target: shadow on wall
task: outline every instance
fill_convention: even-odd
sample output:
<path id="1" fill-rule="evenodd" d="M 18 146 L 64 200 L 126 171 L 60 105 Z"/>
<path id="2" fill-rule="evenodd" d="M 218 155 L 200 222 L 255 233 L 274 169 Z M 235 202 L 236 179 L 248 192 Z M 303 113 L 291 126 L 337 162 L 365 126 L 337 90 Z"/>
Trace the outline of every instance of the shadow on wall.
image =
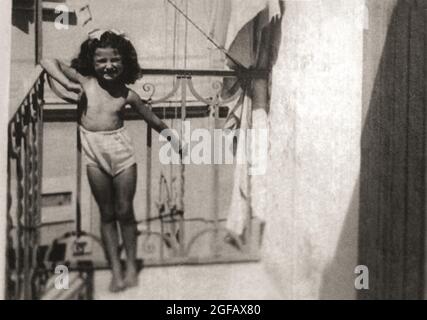
<path id="1" fill-rule="evenodd" d="M 356 186 L 334 259 L 327 267 L 324 274 L 320 294 L 321 299 L 342 299 L 351 298 L 348 284 L 354 288 L 354 281 L 358 275 L 353 273 L 356 266 L 345 266 L 349 253 L 347 247 L 351 245 L 351 226 L 357 225 L 357 211 L 359 206 L 358 265 L 366 265 L 369 269 L 369 290 L 358 291 L 357 299 L 424 299 L 425 197 L 426 193 L 425 146 L 426 130 L 425 91 L 427 6 L 426 1 L 406 0 L 399 0 L 393 10 L 371 95 L 363 107 L 363 112 L 366 116 L 361 139 L 361 169 L 359 186 Z M 365 39 L 365 55 L 364 80 L 374 71 L 365 62 L 376 58 L 371 50 L 378 50 L 378 30 L 372 30 L 372 25 Z M 365 82 L 364 94 L 368 94 Z M 348 274 L 342 274 L 348 268 Z"/>
<path id="2" fill-rule="evenodd" d="M 356 298 L 356 295 L 354 287 L 354 280 L 356 276 L 353 272 L 355 268 L 354 262 L 357 258 L 357 254 L 354 243 L 357 239 L 357 235 L 355 229 L 357 227 L 359 206 L 358 195 L 359 182 L 357 183 L 354 190 L 352 198 L 343 226 L 336 251 L 333 259 L 324 270 L 319 296 L 319 300 L 330 300 L 334 299 L 347 300 L 352 300 Z"/>
<path id="3" fill-rule="evenodd" d="M 369 103 L 364 106 L 366 117 L 361 140 L 360 210 L 359 231 L 359 264 L 369 267 L 369 290 L 359 291 L 358 299 L 423 299 L 424 281 L 424 238 L 426 185 L 425 180 L 425 96 L 425 52 L 427 5 L 425 1 L 401 0 L 394 9 Z M 365 49 L 365 59 L 372 59 L 369 50 Z M 366 41 L 376 42 L 371 32 Z M 373 71 L 364 69 L 365 74 Z"/>

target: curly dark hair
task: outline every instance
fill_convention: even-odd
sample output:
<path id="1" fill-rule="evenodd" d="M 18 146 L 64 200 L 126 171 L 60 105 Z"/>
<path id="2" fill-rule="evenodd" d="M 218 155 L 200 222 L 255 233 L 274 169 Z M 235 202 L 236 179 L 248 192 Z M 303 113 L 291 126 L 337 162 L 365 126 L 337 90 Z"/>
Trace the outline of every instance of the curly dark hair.
<path id="1" fill-rule="evenodd" d="M 130 41 L 121 36 L 109 31 L 105 31 L 99 39 L 88 39 L 82 43 L 78 57 L 72 60 L 71 66 L 84 76 L 95 76 L 95 72 L 93 64 L 94 54 L 97 48 L 114 48 L 118 50 L 122 58 L 124 69 L 120 79 L 124 84 L 132 84 L 142 77 L 142 71 L 138 62 L 136 50 Z"/>

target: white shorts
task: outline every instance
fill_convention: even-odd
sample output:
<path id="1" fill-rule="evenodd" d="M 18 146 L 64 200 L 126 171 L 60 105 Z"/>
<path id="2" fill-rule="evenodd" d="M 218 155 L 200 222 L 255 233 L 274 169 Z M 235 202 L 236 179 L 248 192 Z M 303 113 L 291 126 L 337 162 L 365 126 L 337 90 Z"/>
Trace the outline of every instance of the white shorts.
<path id="1" fill-rule="evenodd" d="M 134 154 L 134 150 L 131 139 L 129 136 L 125 127 L 111 131 L 103 131 L 95 132 L 89 131 L 80 126 L 80 134 L 81 144 L 88 166 L 95 166 L 101 169 L 105 172 L 113 177 L 119 174 L 136 163 L 136 159 Z"/>

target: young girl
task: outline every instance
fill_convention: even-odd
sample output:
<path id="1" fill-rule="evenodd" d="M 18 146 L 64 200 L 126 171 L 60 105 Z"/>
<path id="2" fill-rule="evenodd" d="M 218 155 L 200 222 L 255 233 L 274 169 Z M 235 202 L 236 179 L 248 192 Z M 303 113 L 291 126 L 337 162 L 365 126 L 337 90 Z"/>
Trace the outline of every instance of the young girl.
<path id="1" fill-rule="evenodd" d="M 71 66 L 62 61 L 47 59 L 40 62 L 47 73 L 64 86 L 67 90 L 78 93 L 80 97 L 79 123 L 81 144 L 88 163 L 87 168 L 87 175 L 92 192 L 101 213 L 101 232 L 105 249 L 112 269 L 112 279 L 109 291 L 116 292 L 137 285 L 136 247 L 137 237 L 133 201 L 136 189 L 137 175 L 137 168 L 132 143 L 123 124 L 124 106 L 129 105 L 136 109 L 147 123 L 159 133 L 168 128 L 162 121 L 153 114 L 147 106 L 147 101 L 143 101 L 137 93 L 126 86 L 135 82 L 141 75 L 141 69 L 138 63 L 135 48 L 124 35 L 114 30 L 93 30 L 82 44 L 78 57 L 72 61 Z M 123 277 L 118 250 L 118 225 L 120 229 L 126 253 L 126 273 Z M 179 144 L 177 137 L 172 137 L 174 149 L 178 152 Z"/>

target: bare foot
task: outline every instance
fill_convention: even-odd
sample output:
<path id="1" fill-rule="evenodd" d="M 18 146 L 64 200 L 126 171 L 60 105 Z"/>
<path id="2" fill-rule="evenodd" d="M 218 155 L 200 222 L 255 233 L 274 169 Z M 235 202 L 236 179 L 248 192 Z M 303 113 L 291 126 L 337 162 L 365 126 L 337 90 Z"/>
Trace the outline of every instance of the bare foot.
<path id="1" fill-rule="evenodd" d="M 113 276 L 109 287 L 109 291 L 113 293 L 115 293 L 123 291 L 126 287 L 126 286 L 123 280 L 121 279 L 119 279 Z"/>
<path id="2" fill-rule="evenodd" d="M 124 283 L 127 288 L 137 287 L 138 285 L 138 273 L 136 267 L 128 267 L 126 271 L 126 275 L 124 279 Z"/>

